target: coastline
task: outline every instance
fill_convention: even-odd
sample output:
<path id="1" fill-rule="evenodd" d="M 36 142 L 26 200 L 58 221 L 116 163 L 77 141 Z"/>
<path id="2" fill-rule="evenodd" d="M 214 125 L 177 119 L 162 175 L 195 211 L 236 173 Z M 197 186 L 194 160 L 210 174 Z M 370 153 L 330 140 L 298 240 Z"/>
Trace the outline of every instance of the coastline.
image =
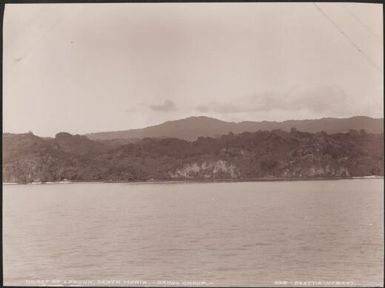
<path id="1" fill-rule="evenodd" d="M 86 184 L 88 183 L 111 184 L 174 184 L 204 183 L 229 183 L 252 182 L 275 182 L 308 181 L 318 181 L 341 180 L 347 180 L 364 179 L 368 180 L 379 179 L 384 179 L 384 176 L 379 176 L 365 176 L 343 177 L 308 177 L 284 178 L 280 177 L 274 178 L 275 177 L 256 178 L 234 179 L 189 179 L 167 180 L 158 180 L 136 181 L 71 181 L 65 182 L 61 181 L 55 182 L 42 182 L 20 183 L 15 183 L 3 182 L 2 185 L 52 185 L 75 184 Z"/>

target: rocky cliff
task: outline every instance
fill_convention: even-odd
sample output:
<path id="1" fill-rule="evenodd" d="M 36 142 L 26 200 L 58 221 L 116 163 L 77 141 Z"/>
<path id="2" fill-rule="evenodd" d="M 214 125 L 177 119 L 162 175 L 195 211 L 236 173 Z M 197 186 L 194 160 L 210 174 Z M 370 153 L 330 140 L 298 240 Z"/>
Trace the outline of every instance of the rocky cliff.
<path id="1" fill-rule="evenodd" d="M 83 136 L 60 133 L 54 138 L 41 138 L 31 134 L 3 134 L 3 182 L 27 183 L 34 181 L 60 181 L 64 179 L 75 181 L 134 181 L 157 180 L 197 180 L 273 178 L 288 178 L 345 177 L 379 175 L 384 175 L 383 142 L 383 134 L 374 134 L 353 130 L 346 133 L 328 134 L 324 132 L 314 133 L 306 133 L 293 129 L 289 132 L 281 130 L 249 132 L 238 134 L 230 133 L 217 138 L 199 137 L 195 142 L 172 138 L 160 139 L 146 138 L 134 143 L 115 145 L 91 140 Z"/>

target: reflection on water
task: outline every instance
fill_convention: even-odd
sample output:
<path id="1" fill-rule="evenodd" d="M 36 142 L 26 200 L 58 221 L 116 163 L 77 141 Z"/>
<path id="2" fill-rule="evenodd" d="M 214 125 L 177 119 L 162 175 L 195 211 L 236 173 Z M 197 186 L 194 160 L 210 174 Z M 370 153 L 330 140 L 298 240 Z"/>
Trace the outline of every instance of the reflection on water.
<path id="1" fill-rule="evenodd" d="M 205 281 L 215 286 L 224 285 L 251 286 L 280 284 L 274 281 L 349 281 L 355 285 L 383 285 L 383 180 L 360 180 L 271 182 L 168 184 L 115 184 L 89 183 L 62 185 L 21 185 L 3 186 L 3 234 L 4 282 L 8 285 L 26 285 L 28 280 L 58 279 L 67 280 L 152 280 Z"/>

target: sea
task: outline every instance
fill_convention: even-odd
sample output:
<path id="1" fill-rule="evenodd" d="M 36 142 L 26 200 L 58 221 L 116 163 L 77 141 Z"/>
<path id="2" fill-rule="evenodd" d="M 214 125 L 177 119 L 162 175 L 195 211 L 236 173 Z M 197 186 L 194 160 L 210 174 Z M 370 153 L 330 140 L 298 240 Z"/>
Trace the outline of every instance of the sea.
<path id="1" fill-rule="evenodd" d="M 213 286 L 217 287 L 238 286 L 275 286 L 279 287 L 298 286 L 308 287 L 315 286 L 335 287 L 358 286 L 383 286 L 384 277 L 384 179 L 343 179 L 345 180 L 207 183 L 86 183 L 27 185 L 3 185 L 3 279 L 5 285 L 29 286 L 168 286 Z"/>

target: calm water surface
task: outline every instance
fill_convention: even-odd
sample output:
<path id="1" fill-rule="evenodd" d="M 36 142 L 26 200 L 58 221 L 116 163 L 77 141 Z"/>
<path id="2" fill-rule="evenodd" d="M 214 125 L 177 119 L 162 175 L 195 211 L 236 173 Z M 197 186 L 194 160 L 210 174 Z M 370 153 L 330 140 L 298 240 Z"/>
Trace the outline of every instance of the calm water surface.
<path id="1" fill-rule="evenodd" d="M 34 280 L 84 280 L 201 281 L 200 285 L 208 284 L 216 286 L 236 285 L 268 286 L 279 285 L 279 281 L 289 281 L 287 285 L 293 285 L 294 281 L 345 281 L 353 285 L 383 285 L 383 211 L 383 179 L 356 179 L 351 180 L 275 182 L 161 184 L 107 184 L 97 183 L 38 185 L 3 185 L 3 243 L 4 281 L 6 285 L 25 285 Z"/>

